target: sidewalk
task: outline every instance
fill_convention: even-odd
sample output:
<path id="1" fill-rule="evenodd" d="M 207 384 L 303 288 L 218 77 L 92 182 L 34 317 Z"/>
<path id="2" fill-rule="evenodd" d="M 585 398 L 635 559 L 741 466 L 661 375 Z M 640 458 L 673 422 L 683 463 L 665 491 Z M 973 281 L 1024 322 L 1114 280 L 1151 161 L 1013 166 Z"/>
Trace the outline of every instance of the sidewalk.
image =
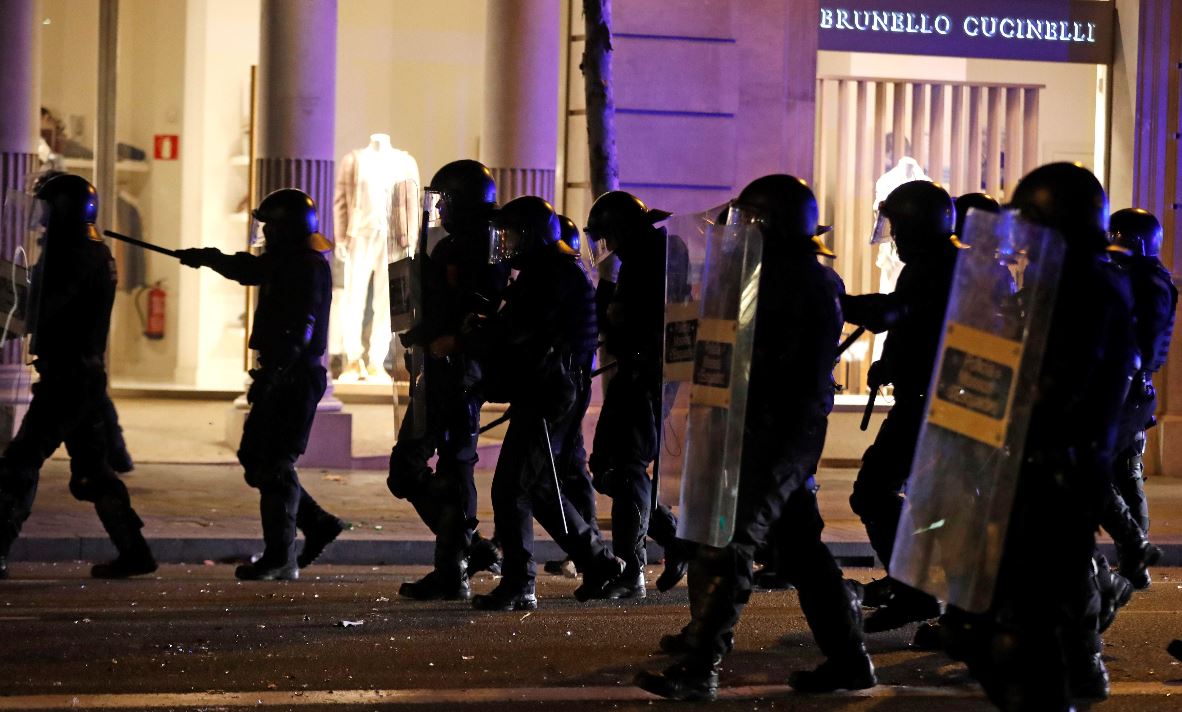
<path id="1" fill-rule="evenodd" d="M 124 478 L 136 509 L 145 522 L 145 531 L 159 561 L 196 563 L 242 559 L 261 549 L 257 493 L 244 484 L 239 466 L 227 464 L 146 464 Z M 384 472 L 377 470 L 334 471 L 305 469 L 300 471 L 303 486 L 328 510 L 355 524 L 322 557 L 324 563 L 380 565 L 430 564 L 433 539 L 410 505 L 389 495 Z M 68 463 L 58 458 L 45 464 L 33 512 L 12 552 L 12 561 L 102 560 L 114 554 L 91 505 L 75 501 L 68 492 Z M 848 499 L 856 469 L 823 469 L 819 474 L 821 510 L 826 522 L 825 539 L 846 565 L 870 565 L 874 557 L 859 519 L 849 510 Z M 1182 566 L 1182 480 L 1153 478 L 1147 486 L 1153 519 L 1153 540 L 1167 551 L 1163 565 Z M 481 532 L 491 536 L 492 514 L 488 496 L 492 470 L 487 467 L 477 471 Z M 538 559 L 559 557 L 557 547 L 537 525 Z M 602 497 L 599 506 L 601 527 L 610 530 L 610 502 Z M 658 561 L 659 551 L 652 549 L 651 560 Z"/>

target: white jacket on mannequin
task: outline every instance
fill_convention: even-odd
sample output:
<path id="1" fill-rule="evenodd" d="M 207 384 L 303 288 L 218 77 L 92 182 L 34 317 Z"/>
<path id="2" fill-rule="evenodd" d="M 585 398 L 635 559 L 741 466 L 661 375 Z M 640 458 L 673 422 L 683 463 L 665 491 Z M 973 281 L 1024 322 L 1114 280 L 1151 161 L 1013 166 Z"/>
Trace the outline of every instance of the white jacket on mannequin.
<path id="1" fill-rule="evenodd" d="M 337 314 L 346 362 L 342 379 L 361 378 L 389 379 L 382 367 L 391 344 L 387 263 L 403 256 L 408 243 L 418 231 L 420 174 L 417 163 L 409 153 L 392 147 L 387 134 L 372 134 L 369 146 L 349 152 L 341 159 L 337 175 L 334 203 L 334 228 L 337 257 L 344 263 L 344 289 Z M 371 284 L 373 288 L 373 319 L 367 355 L 361 339 L 368 295 Z"/>

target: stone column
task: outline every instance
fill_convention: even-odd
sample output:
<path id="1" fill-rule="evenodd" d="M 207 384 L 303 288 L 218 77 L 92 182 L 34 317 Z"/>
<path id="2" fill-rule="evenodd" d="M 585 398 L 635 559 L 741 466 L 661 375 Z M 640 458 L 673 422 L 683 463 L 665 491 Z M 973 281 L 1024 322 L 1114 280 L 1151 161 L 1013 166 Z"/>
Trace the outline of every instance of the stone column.
<path id="1" fill-rule="evenodd" d="M 0 202 L 9 190 L 22 190 L 37 164 L 35 152 L 39 125 L 39 101 L 40 93 L 37 54 L 37 0 L 4 0 L 0 5 L 0 80 L 0 157 Z M 30 396 L 29 387 L 31 370 L 25 366 L 21 339 L 7 341 L 0 350 L 0 444 L 5 444 L 12 438 L 27 408 Z M 23 218 L 6 210 L 0 229 L 0 257 L 12 259 L 15 248 L 24 241 Z"/>
<path id="2" fill-rule="evenodd" d="M 480 160 L 492 170 L 498 184 L 498 198 L 501 203 L 525 195 L 537 195 L 553 202 L 555 197 L 555 179 L 558 145 L 558 102 L 561 29 L 561 8 L 558 0 L 489 0 L 485 62 L 485 92 Z"/>
<path id="3" fill-rule="evenodd" d="M 1165 235 L 1161 259 L 1174 275 L 1176 286 L 1182 265 L 1182 178 L 1179 167 L 1182 162 L 1182 37 L 1182 0 L 1141 0 L 1139 17 L 1133 203 L 1156 214 L 1163 224 Z M 1182 366 L 1182 336 L 1175 336 L 1167 366 L 1155 377 L 1159 400 L 1159 426 L 1150 430 L 1150 441 L 1145 464 L 1150 472 L 1182 477 Z"/>
<path id="4" fill-rule="evenodd" d="M 334 171 L 336 49 L 338 8 L 336 0 L 261 0 L 257 182 L 259 199 L 280 188 L 297 188 L 309 194 L 317 204 L 322 232 L 331 238 Z M 326 467 L 352 467 L 351 417 L 333 394 L 331 382 L 320 404 L 302 464 Z"/>

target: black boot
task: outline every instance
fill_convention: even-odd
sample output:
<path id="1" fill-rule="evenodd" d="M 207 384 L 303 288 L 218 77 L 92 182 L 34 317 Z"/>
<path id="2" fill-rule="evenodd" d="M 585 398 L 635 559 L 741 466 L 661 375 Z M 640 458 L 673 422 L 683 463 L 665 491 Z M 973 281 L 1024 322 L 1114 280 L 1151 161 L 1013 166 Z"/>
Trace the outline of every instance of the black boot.
<path id="1" fill-rule="evenodd" d="M 687 655 L 683 659 L 659 673 L 643 671 L 636 675 L 635 684 L 643 690 L 667 699 L 682 701 L 713 701 L 717 699 L 720 669 L 722 656 L 715 655 L 705 658 Z"/>
<path id="2" fill-rule="evenodd" d="M 544 572 L 548 574 L 573 578 L 577 577 L 578 573 L 577 567 L 571 559 L 568 557 L 560 560 L 549 560 L 544 563 L 543 568 Z"/>
<path id="3" fill-rule="evenodd" d="M 686 575 L 689 562 L 693 557 L 693 545 L 676 537 L 677 519 L 668 505 L 660 504 L 652 512 L 649 522 L 649 536 L 663 548 L 665 556 L 664 569 L 655 583 L 659 592 L 667 592 L 676 586 Z"/>
<path id="4" fill-rule="evenodd" d="M 532 611 L 537 609 L 537 599 L 533 583 L 526 585 L 516 584 L 502 579 L 501 583 L 487 594 L 482 594 L 472 597 L 472 607 L 478 610 L 497 611 Z"/>
<path id="5" fill-rule="evenodd" d="M 239 565 L 235 570 L 235 577 L 240 580 L 257 581 L 274 581 L 279 580 L 290 581 L 299 580 L 299 569 L 295 562 L 289 562 L 285 564 L 271 564 L 262 558 L 255 562 Z"/>
<path id="6" fill-rule="evenodd" d="M 1134 591 L 1132 583 L 1119 573 L 1112 571 L 1105 556 L 1097 556 L 1095 562 L 1097 568 L 1096 581 L 1100 599 L 1099 618 L 1099 632 L 1103 633 L 1112 625 L 1120 608 L 1124 607 L 1130 601 Z"/>
<path id="7" fill-rule="evenodd" d="M 417 581 L 403 583 L 398 591 L 400 596 L 416 600 L 469 600 L 471 596 L 470 582 L 466 571 L 456 576 L 447 576 L 437 570 L 433 570 L 421 579 Z"/>
<path id="8" fill-rule="evenodd" d="M 316 561 L 328 545 L 334 541 L 339 535 L 351 527 L 348 523 L 336 517 L 332 517 L 319 523 L 305 531 L 305 538 L 303 547 L 297 559 L 298 568 L 304 568 Z"/>
<path id="9" fill-rule="evenodd" d="M 877 683 L 873 665 L 869 656 L 864 652 L 860 655 L 853 655 L 846 658 L 830 658 L 812 671 L 797 671 L 790 674 L 788 684 L 800 693 L 825 693 L 840 690 L 859 690 L 874 687 Z"/>
<path id="10" fill-rule="evenodd" d="M 480 571 L 488 571 L 494 575 L 500 575 L 501 571 L 502 555 L 500 549 L 495 540 L 483 538 L 478 532 L 473 532 L 468 557 L 468 575 L 471 576 Z"/>
<path id="11" fill-rule="evenodd" d="M 1109 696 L 1109 676 L 1100 652 L 1088 655 L 1082 656 L 1068 664 L 1069 693 L 1073 701 L 1094 702 L 1106 700 Z"/>
<path id="12" fill-rule="evenodd" d="M 1120 565 L 1120 574 L 1126 578 L 1136 590 L 1143 590 L 1149 587 L 1151 583 L 1151 579 L 1148 568 L 1158 563 L 1162 554 L 1162 550 L 1149 542 L 1146 538 L 1142 537 L 1141 539 L 1121 548 L 1119 557 Z"/>
<path id="13" fill-rule="evenodd" d="M 874 579 L 865 585 L 851 579 L 846 582 L 853 584 L 859 588 L 861 605 L 866 608 L 877 608 L 885 604 L 890 598 L 892 593 L 893 581 L 889 576 L 881 579 Z"/>
<path id="14" fill-rule="evenodd" d="M 865 633 L 877 633 L 900 628 L 910 623 L 924 621 L 936 618 L 941 614 L 939 602 L 930 595 L 906 585 L 896 582 L 892 587 L 893 593 L 887 601 L 865 619 L 864 627 Z"/>
<path id="15" fill-rule="evenodd" d="M 154 573 L 157 569 L 157 564 L 141 532 L 143 524 L 132 508 L 121 497 L 103 496 L 95 504 L 95 508 L 102 523 L 118 552 L 118 557 L 110 562 L 97 564 L 92 567 L 91 574 L 92 578 L 109 579 L 119 579 Z"/>
<path id="16" fill-rule="evenodd" d="M 634 576 L 626 572 L 615 578 L 604 588 L 602 597 L 609 600 L 642 599 L 646 598 L 646 585 L 643 570 Z"/>
<path id="17" fill-rule="evenodd" d="M 625 566 L 624 562 L 620 559 L 605 553 L 603 557 L 597 559 L 589 569 L 583 575 L 583 583 L 575 589 L 574 596 L 578 601 L 583 602 L 593 599 L 601 599 L 606 598 L 606 588 L 623 573 Z"/>
<path id="18" fill-rule="evenodd" d="M 298 487 L 270 486 L 260 489 L 260 512 L 264 542 L 264 553 L 257 561 L 236 567 L 235 576 L 241 580 L 296 580 L 300 575 L 294 551 L 296 528 L 296 516 L 300 494 Z"/>

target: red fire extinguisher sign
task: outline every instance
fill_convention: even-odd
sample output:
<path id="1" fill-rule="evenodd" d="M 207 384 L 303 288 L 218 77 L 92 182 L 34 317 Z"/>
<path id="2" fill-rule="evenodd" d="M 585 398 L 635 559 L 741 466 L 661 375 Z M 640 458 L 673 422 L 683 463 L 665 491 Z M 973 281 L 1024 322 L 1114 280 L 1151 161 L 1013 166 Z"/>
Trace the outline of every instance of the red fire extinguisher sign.
<path id="1" fill-rule="evenodd" d="M 154 158 L 157 160 L 177 160 L 179 157 L 179 135 L 155 135 L 154 140 Z"/>

